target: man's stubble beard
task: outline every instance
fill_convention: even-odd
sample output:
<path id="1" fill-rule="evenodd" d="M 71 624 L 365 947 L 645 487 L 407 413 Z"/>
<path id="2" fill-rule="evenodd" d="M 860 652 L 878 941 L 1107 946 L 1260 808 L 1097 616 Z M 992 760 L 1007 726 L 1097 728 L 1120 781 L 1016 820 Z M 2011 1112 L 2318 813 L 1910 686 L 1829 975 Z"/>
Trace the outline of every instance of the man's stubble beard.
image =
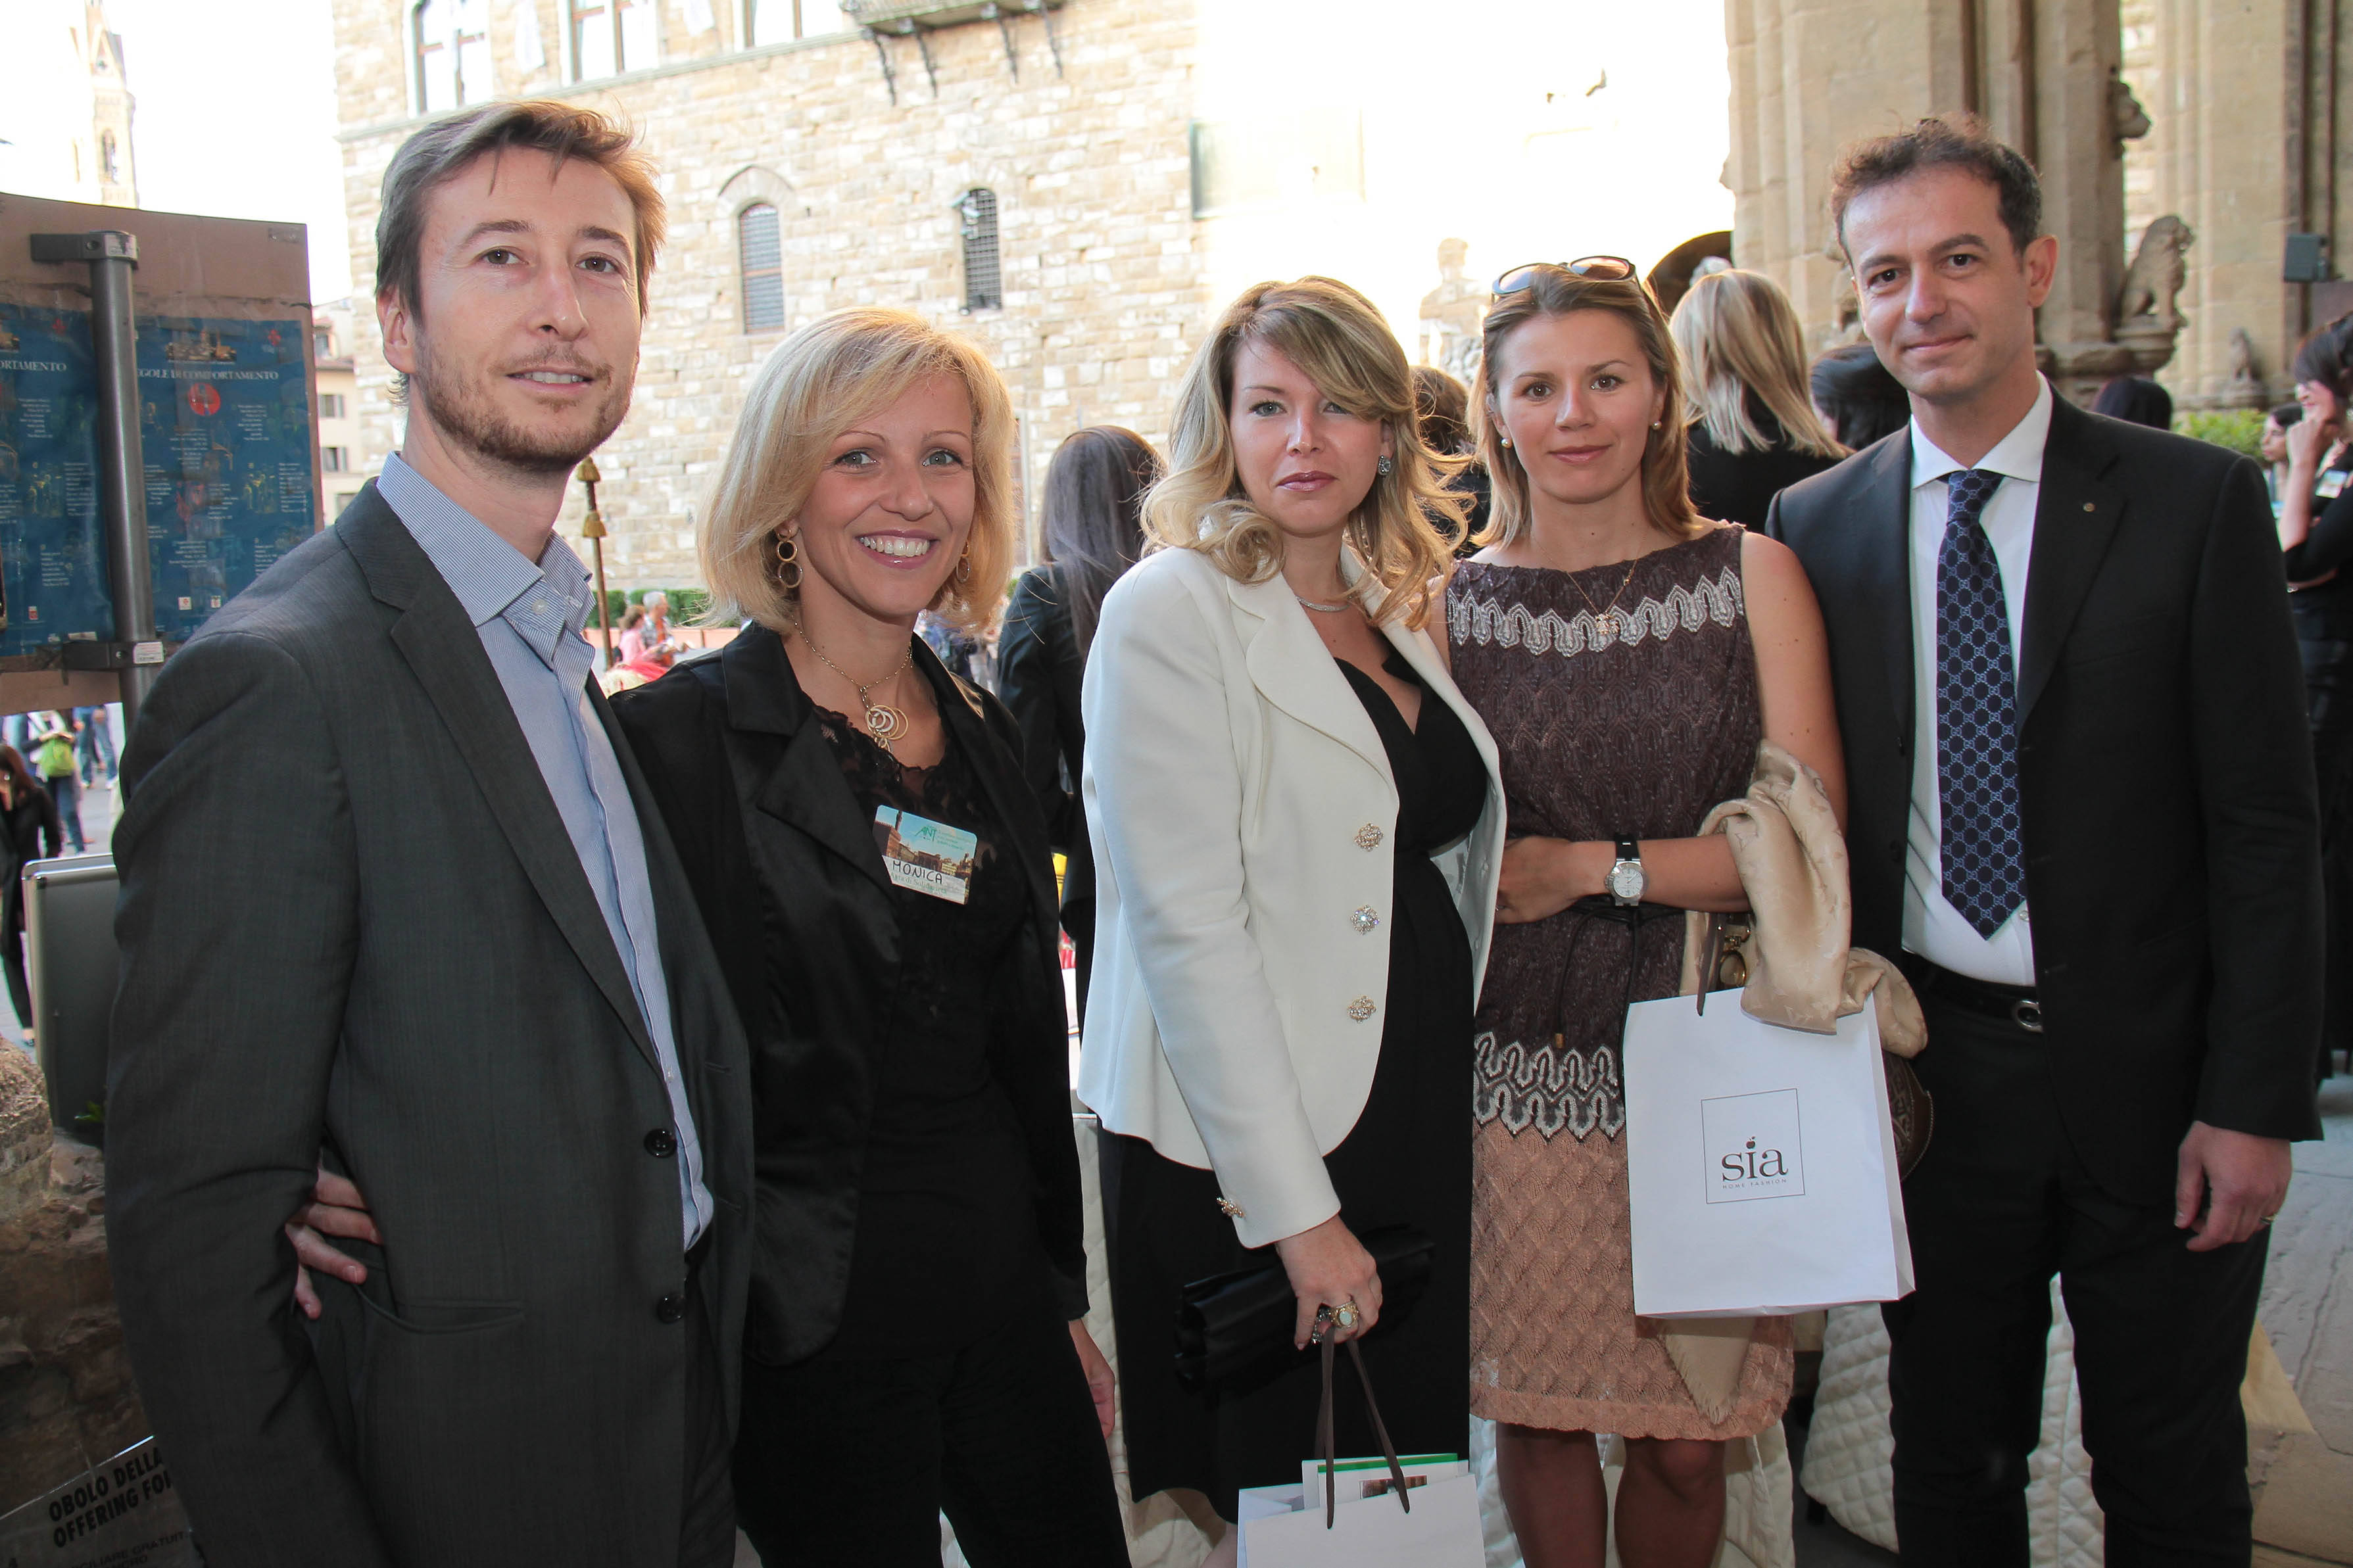
<path id="1" fill-rule="evenodd" d="M 454 445 L 469 448 L 499 466 L 522 473 L 542 476 L 569 473 L 609 437 L 629 410 L 632 383 L 614 374 L 607 384 L 607 395 L 586 430 L 575 432 L 552 426 L 533 428 L 501 416 L 461 374 L 448 372 L 433 352 L 429 341 L 424 343 L 417 373 L 407 378 L 407 399 Z"/>

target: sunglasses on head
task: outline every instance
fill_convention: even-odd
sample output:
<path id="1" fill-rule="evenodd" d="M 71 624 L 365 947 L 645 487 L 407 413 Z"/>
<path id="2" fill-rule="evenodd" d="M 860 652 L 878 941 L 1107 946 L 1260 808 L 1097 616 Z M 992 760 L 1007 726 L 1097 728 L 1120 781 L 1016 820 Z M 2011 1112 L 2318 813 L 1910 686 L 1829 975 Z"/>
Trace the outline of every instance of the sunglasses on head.
<path id="1" fill-rule="evenodd" d="M 1531 287 L 1538 274 L 1547 268 L 1568 272 L 1578 279 L 1596 281 L 1635 281 L 1640 277 L 1634 264 L 1626 258 L 1597 254 L 1564 263 L 1535 262 L 1515 267 L 1498 276 L 1493 286 L 1493 295 L 1498 299 Z"/>

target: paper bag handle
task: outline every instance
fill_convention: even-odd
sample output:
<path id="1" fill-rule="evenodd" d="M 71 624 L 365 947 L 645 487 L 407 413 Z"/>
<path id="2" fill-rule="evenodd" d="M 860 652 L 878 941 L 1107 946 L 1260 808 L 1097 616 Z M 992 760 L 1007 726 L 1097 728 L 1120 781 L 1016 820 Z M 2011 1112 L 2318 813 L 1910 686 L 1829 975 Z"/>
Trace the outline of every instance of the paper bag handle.
<path id="1" fill-rule="evenodd" d="M 1335 1527 L 1336 1520 L 1335 1446 L 1334 1410 L 1334 1341 L 1328 1334 L 1321 1340 L 1322 1386 L 1318 1422 L 1317 1449 L 1324 1481 L 1327 1531 Z M 1409 1489 L 1397 1452 L 1379 1413 L 1357 1341 L 1350 1340 L 1346 1347 L 1365 1398 L 1372 1427 L 1393 1479 L 1393 1489 L 1404 1512 L 1410 1513 Z"/>

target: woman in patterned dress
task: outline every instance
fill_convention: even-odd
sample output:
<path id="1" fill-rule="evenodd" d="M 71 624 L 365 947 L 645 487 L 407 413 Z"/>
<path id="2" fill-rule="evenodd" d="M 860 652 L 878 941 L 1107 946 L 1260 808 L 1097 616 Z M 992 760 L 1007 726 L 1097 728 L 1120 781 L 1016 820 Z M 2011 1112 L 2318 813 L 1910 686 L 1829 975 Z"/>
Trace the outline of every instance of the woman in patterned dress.
<path id="1" fill-rule="evenodd" d="M 1843 783 L 1823 624 L 1797 558 L 1775 541 L 1694 515 L 1687 498 L 1683 402 L 1668 327 L 1629 263 L 1607 258 L 1518 268 L 1499 280 L 1474 400 L 1481 453 L 1493 479 L 1493 521 L 1448 590 L 1452 672 L 1499 743 L 1510 826 L 1490 967 L 1476 1021 L 1472 1373 L 1473 1412 L 1497 1420 L 1502 1491 L 1530 1568 L 1602 1563 L 1609 1516 L 1594 1434 L 1629 1440 L 1616 1516 L 1620 1560 L 1645 1568 L 1709 1563 L 1723 1526 L 1725 1440 L 1752 1436 L 1778 1419 L 1789 1392 L 1792 1360 L 1785 1321 L 1761 1319 L 1730 1405 L 1702 1409 L 1649 1322 L 1633 1312 L 1620 1048 L 1628 1003 L 1674 994 L 1680 978 L 1684 910 L 1740 910 L 1747 902 L 1723 837 L 1692 837 L 1710 806 L 1746 792 L 1760 738 L 1776 740 L 1820 774 L 1842 814 Z M 1641 887 L 1622 866 L 1624 840 L 1634 841 Z"/>

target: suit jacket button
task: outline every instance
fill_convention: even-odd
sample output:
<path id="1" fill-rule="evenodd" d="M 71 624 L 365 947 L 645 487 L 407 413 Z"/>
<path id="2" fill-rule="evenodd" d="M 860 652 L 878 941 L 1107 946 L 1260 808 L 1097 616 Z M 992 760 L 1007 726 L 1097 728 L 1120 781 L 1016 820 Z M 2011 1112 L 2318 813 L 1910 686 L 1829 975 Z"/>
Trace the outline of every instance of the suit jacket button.
<path id="1" fill-rule="evenodd" d="M 1358 996 L 1348 1005 L 1346 1010 L 1348 1016 L 1354 1021 L 1362 1022 L 1372 1016 L 1377 1010 L 1376 1004 L 1367 996 Z"/>
<path id="2" fill-rule="evenodd" d="M 669 1159 L 676 1153 L 677 1144 L 675 1137 L 669 1128 L 657 1127 L 645 1135 L 644 1145 L 649 1154 L 658 1159 Z"/>
<path id="3" fill-rule="evenodd" d="M 1377 847 L 1385 838 L 1385 832 L 1376 825 L 1368 822 L 1360 826 L 1354 836 L 1354 840 L 1360 848 L 1369 852 Z"/>
<path id="4" fill-rule="evenodd" d="M 683 1318 L 685 1311 L 685 1300 L 682 1292 L 671 1291 L 659 1298 L 654 1307 L 654 1315 L 659 1322 L 667 1325 L 678 1323 Z"/>
<path id="5" fill-rule="evenodd" d="M 1888 851 L 1892 858 L 1899 861 L 1903 858 L 1905 845 L 1901 838 L 1891 840 L 1888 847 Z"/>

